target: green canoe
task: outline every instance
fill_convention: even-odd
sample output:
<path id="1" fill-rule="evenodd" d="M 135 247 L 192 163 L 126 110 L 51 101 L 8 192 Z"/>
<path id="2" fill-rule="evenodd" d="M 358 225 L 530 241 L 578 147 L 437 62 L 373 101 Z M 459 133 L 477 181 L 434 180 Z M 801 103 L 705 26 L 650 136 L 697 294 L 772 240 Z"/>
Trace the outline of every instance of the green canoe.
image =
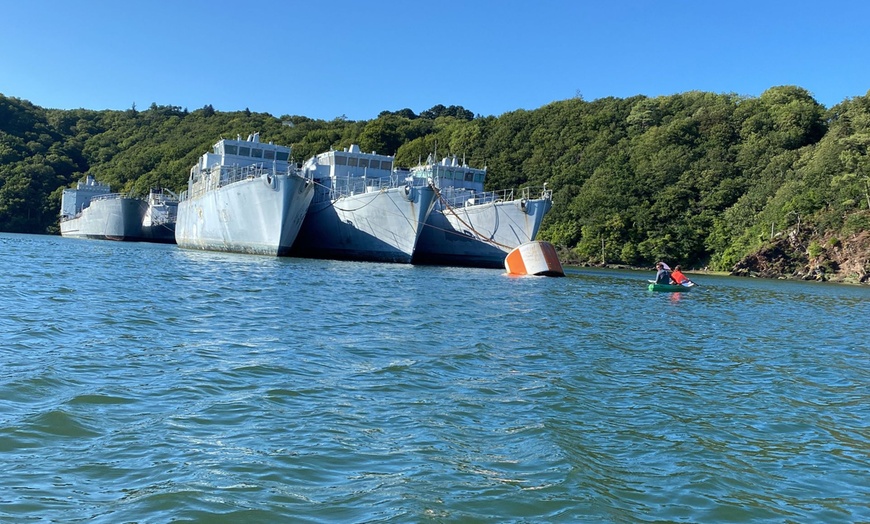
<path id="1" fill-rule="evenodd" d="M 649 291 L 677 292 L 688 292 L 691 288 L 690 286 L 650 283 L 648 286 Z"/>

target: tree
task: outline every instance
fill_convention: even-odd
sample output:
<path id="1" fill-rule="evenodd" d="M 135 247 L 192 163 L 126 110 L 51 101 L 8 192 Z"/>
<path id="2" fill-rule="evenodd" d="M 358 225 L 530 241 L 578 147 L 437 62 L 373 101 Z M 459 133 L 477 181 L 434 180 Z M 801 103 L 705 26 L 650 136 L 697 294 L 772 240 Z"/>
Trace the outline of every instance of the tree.
<path id="1" fill-rule="evenodd" d="M 398 131 L 398 127 L 402 118 L 394 115 L 385 115 L 367 123 L 359 137 L 359 144 L 362 150 L 367 151 L 376 151 L 382 154 L 395 155 L 402 142 L 402 137 Z"/>
<path id="2" fill-rule="evenodd" d="M 450 116 L 464 120 L 471 120 L 475 117 L 471 111 L 467 110 L 461 106 L 456 106 L 452 105 L 446 108 L 443 104 L 438 104 L 427 110 L 420 113 L 420 118 L 435 119 L 444 116 Z"/>

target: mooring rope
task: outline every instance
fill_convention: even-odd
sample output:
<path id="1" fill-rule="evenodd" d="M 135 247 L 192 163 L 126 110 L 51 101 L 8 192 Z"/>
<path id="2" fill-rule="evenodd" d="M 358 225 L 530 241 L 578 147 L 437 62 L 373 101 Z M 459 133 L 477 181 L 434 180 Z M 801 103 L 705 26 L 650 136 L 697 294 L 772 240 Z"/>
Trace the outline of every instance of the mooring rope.
<path id="1" fill-rule="evenodd" d="M 473 227 L 465 222 L 455 211 L 443 197 L 438 189 L 433 186 L 439 199 L 448 211 L 464 226 L 470 231 L 477 235 L 481 241 L 493 244 L 501 248 L 509 251 L 514 249 L 510 246 L 502 244 L 496 241 L 491 238 L 487 238 Z"/>

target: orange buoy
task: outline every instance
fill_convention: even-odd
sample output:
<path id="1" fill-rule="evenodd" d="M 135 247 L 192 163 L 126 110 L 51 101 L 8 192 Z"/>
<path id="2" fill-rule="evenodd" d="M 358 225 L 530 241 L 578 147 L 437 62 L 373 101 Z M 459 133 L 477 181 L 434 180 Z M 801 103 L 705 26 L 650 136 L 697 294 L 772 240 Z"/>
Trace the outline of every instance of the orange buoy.
<path id="1" fill-rule="evenodd" d="M 564 276 L 564 272 L 553 245 L 544 241 L 531 241 L 521 245 L 509 252 L 505 259 L 505 267 L 508 273 L 512 275 Z"/>

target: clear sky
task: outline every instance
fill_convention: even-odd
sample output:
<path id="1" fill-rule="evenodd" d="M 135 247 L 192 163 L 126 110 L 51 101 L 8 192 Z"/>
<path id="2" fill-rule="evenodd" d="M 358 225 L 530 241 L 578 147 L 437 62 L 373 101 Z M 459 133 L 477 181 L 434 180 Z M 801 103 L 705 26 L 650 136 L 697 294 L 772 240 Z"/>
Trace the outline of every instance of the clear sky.
<path id="1" fill-rule="evenodd" d="M 243 110 L 330 120 L 343 115 L 352 120 L 373 120 L 381 111 L 408 108 L 418 113 L 437 105 L 460 105 L 478 115 L 498 115 L 519 109 L 536 109 L 551 102 L 580 96 L 589 101 L 604 97 L 659 96 L 696 90 L 756 97 L 771 86 L 796 85 L 806 89 L 826 107 L 870 91 L 870 5 L 869 1 L 659 0 L 265 0 L 261 1 L 189 0 L 0 0 L 0 93 L 48 108 L 146 109 L 153 103 L 196 110 L 210 103 L 218 111 Z"/>

